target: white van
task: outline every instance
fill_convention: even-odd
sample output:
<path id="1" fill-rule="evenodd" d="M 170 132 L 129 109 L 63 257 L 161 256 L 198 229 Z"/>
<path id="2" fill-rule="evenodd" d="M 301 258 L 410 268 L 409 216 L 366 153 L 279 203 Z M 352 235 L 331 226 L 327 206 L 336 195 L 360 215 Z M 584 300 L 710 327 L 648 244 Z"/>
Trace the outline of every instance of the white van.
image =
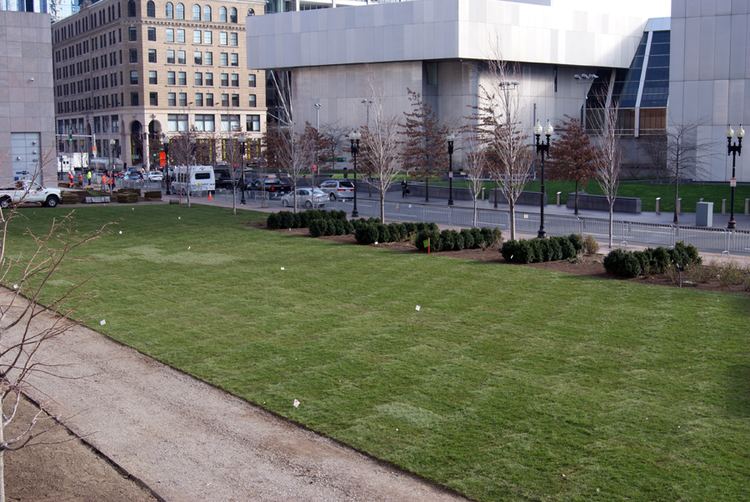
<path id="1" fill-rule="evenodd" d="M 190 189 L 190 193 L 203 192 L 215 192 L 215 174 L 212 166 L 197 165 L 191 166 L 174 166 L 174 179 L 171 183 L 171 190 L 175 193 L 185 193 Z"/>

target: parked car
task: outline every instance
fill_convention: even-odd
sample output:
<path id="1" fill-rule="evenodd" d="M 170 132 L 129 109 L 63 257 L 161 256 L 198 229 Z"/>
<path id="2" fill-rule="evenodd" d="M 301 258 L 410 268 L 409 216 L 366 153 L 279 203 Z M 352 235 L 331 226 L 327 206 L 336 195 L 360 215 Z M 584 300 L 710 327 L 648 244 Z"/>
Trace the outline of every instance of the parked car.
<path id="1" fill-rule="evenodd" d="M 290 182 L 287 178 L 273 177 L 269 176 L 264 178 L 257 178 L 251 181 L 248 187 L 252 190 L 257 190 L 266 191 L 272 195 L 280 195 L 290 193 L 292 190 L 292 186 Z"/>
<path id="2" fill-rule="evenodd" d="M 12 186 L 0 188 L 0 207 L 7 208 L 14 204 L 25 203 L 37 203 L 47 207 L 55 207 L 61 202 L 61 190 L 58 188 L 46 188 L 37 183 L 29 181 L 18 181 Z"/>
<path id="3" fill-rule="evenodd" d="M 328 200 L 328 195 L 318 188 L 300 188 L 296 190 L 298 207 L 312 208 L 315 207 L 324 207 Z M 294 206 L 294 192 L 289 192 L 281 198 L 282 205 L 285 207 L 290 207 Z"/>
<path id="4" fill-rule="evenodd" d="M 214 167 L 215 181 L 216 188 L 223 188 L 232 189 L 233 183 L 231 167 L 227 165 L 218 165 Z"/>
<path id="5" fill-rule="evenodd" d="M 354 196 L 355 186 L 350 180 L 338 180 L 330 179 L 332 180 L 327 180 L 320 184 L 320 189 L 328 195 L 331 201 L 335 201 L 341 199 L 352 199 Z"/>
<path id="6" fill-rule="evenodd" d="M 160 171 L 149 171 L 147 175 L 148 181 L 155 182 L 159 182 L 163 181 L 164 175 L 163 177 L 163 173 Z"/>

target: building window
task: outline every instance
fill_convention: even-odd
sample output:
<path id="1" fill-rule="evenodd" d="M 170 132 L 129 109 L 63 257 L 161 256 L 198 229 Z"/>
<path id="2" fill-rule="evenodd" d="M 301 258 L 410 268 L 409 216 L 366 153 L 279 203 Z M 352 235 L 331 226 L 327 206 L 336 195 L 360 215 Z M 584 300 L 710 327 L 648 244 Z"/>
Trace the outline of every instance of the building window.
<path id="1" fill-rule="evenodd" d="M 178 29 L 176 32 L 176 42 L 179 43 L 185 43 L 185 30 L 183 29 Z"/>
<path id="2" fill-rule="evenodd" d="M 219 22 L 223 22 L 226 23 L 227 21 L 227 10 L 226 8 L 222 6 L 219 10 Z"/>
<path id="3" fill-rule="evenodd" d="M 229 21 L 232 23 L 237 23 L 238 21 L 238 13 L 236 8 L 232 7 L 229 12 Z"/>
<path id="4" fill-rule="evenodd" d="M 240 115 L 221 115 L 221 131 L 224 132 L 236 131 L 241 130 L 240 125 Z"/>
<path id="5" fill-rule="evenodd" d="M 239 74 L 232 74 L 231 77 L 231 86 L 235 87 L 239 87 Z"/>
<path id="6" fill-rule="evenodd" d="M 179 106 L 186 107 L 187 105 L 187 93 L 179 93 L 178 98 L 178 102 Z"/>
<path id="7" fill-rule="evenodd" d="M 131 106 L 138 106 L 139 104 L 139 94 L 136 92 L 131 92 L 130 96 Z"/>
<path id="8" fill-rule="evenodd" d="M 158 93 L 156 92 L 150 92 L 149 95 L 149 102 L 150 106 L 158 106 Z"/>
<path id="9" fill-rule="evenodd" d="M 221 93 L 221 106 L 225 108 L 229 107 L 229 94 L 227 94 L 223 93 L 222 95 Z"/>
<path id="10" fill-rule="evenodd" d="M 166 30 L 166 42 L 168 43 L 172 43 L 175 41 L 174 36 L 174 30 L 170 28 L 169 28 L 167 29 Z"/>
<path id="11" fill-rule="evenodd" d="M 149 84 L 158 84 L 158 76 L 157 71 L 152 71 L 154 70 L 150 71 L 149 72 Z"/>
<path id="12" fill-rule="evenodd" d="M 154 27 L 148 27 L 147 30 L 147 35 L 148 41 L 156 41 L 156 28 Z"/>
<path id="13" fill-rule="evenodd" d="M 192 7 L 192 20 L 195 21 L 200 21 L 201 19 L 201 9 L 199 5 L 195 4 Z"/>
<path id="14" fill-rule="evenodd" d="M 247 131 L 252 132 L 261 132 L 261 120 L 260 115 L 248 115 L 246 118 L 246 123 Z"/>
<path id="15" fill-rule="evenodd" d="M 195 94 L 195 99 L 194 99 L 196 107 L 203 107 L 203 93 L 198 92 L 196 93 Z"/>
<path id="16" fill-rule="evenodd" d="M 166 58 L 167 64 L 175 64 L 175 51 L 171 49 L 168 49 Z"/>
<path id="17" fill-rule="evenodd" d="M 128 28 L 128 40 L 131 41 L 136 41 L 137 39 L 137 28 L 132 26 Z"/>
<path id="18" fill-rule="evenodd" d="M 207 93 L 206 96 L 206 105 L 207 107 L 211 107 L 214 106 L 214 97 L 213 93 Z"/>
<path id="19" fill-rule="evenodd" d="M 182 65 L 186 64 L 186 51 L 182 50 L 178 50 L 177 53 L 177 64 L 182 64 Z"/>
<path id="20" fill-rule="evenodd" d="M 239 94 L 232 94 L 231 97 L 231 106 L 234 107 L 239 107 L 240 105 L 240 103 Z"/>
<path id="21" fill-rule="evenodd" d="M 129 62 L 132 63 L 137 63 L 138 61 L 138 53 L 137 49 L 129 49 Z"/>
<path id="22" fill-rule="evenodd" d="M 128 13 L 128 17 L 136 17 L 136 5 L 134 0 L 129 0 L 128 3 L 127 7 Z"/>
<path id="23" fill-rule="evenodd" d="M 168 114 L 167 128 L 169 132 L 183 132 L 187 131 L 188 118 L 187 114 Z"/>
<path id="24" fill-rule="evenodd" d="M 256 75 L 254 74 L 250 74 L 248 77 L 248 86 L 251 87 L 256 87 Z"/>
<path id="25" fill-rule="evenodd" d="M 205 85 L 208 86 L 212 86 L 214 85 L 213 74 L 212 72 L 207 72 L 205 75 Z"/>
<path id="26" fill-rule="evenodd" d="M 208 45 L 212 44 L 212 32 L 210 31 L 204 31 L 203 34 L 203 43 Z"/>
<path id="27" fill-rule="evenodd" d="M 226 46 L 228 43 L 228 36 L 227 32 L 222 31 L 220 32 L 219 45 Z"/>
<path id="28" fill-rule="evenodd" d="M 202 40 L 202 35 L 200 30 L 194 30 L 193 33 L 193 43 L 196 44 L 200 44 Z"/>
<path id="29" fill-rule="evenodd" d="M 180 3 L 179 2 L 176 6 L 175 11 L 175 19 L 182 20 L 184 20 L 185 10 L 184 4 Z"/>
<path id="30" fill-rule="evenodd" d="M 220 86 L 224 87 L 228 87 L 229 85 L 229 74 L 225 73 L 221 73 L 220 76 Z"/>
<path id="31" fill-rule="evenodd" d="M 174 71 L 168 71 L 167 76 L 167 84 L 170 85 L 174 85 L 176 84 L 176 80 L 175 75 L 176 75 Z"/>
<path id="32" fill-rule="evenodd" d="M 119 133 L 120 128 L 119 127 L 119 119 L 118 115 L 111 115 L 111 132 L 114 133 Z"/>
<path id="33" fill-rule="evenodd" d="M 202 65 L 202 52 L 200 51 L 194 51 L 194 64 L 197 65 Z"/>
<path id="34" fill-rule="evenodd" d="M 165 17 L 171 20 L 174 16 L 174 7 L 172 3 L 168 2 L 165 7 Z"/>
<path id="35" fill-rule="evenodd" d="M 220 66 L 228 66 L 228 53 L 224 52 L 220 53 Z"/>
<path id="36" fill-rule="evenodd" d="M 168 106 L 173 107 L 177 106 L 176 105 L 176 93 L 172 92 L 169 92 L 168 95 Z"/>
<path id="37" fill-rule="evenodd" d="M 151 18 L 155 18 L 155 3 L 151 0 L 147 1 L 147 17 Z"/>
<path id="38" fill-rule="evenodd" d="M 183 85 L 187 85 L 186 82 L 186 72 L 181 72 L 183 71 L 179 72 L 178 73 L 178 85 L 185 86 Z"/>
<path id="39" fill-rule="evenodd" d="M 213 65 L 213 56 L 212 52 L 205 52 L 204 56 L 204 60 L 206 65 Z"/>
<path id="40" fill-rule="evenodd" d="M 130 71 L 130 84 L 133 85 L 137 85 L 138 83 L 139 78 L 138 71 Z"/>
<path id="41" fill-rule="evenodd" d="M 231 66 L 236 67 L 240 66 L 239 65 L 239 57 L 238 53 L 232 53 L 230 56 L 230 62 Z"/>
<path id="42" fill-rule="evenodd" d="M 157 53 L 156 49 L 148 49 L 148 62 L 151 63 L 157 63 Z"/>
<path id="43" fill-rule="evenodd" d="M 229 38 L 230 46 L 234 47 L 238 46 L 238 33 L 234 32 L 230 33 L 229 34 Z"/>
<path id="44" fill-rule="evenodd" d="M 202 86 L 203 84 L 203 74 L 199 72 L 196 72 L 194 75 L 194 85 L 197 86 Z"/>
<path id="45" fill-rule="evenodd" d="M 210 115 L 198 114 L 195 118 L 195 127 L 197 131 L 211 132 L 215 131 L 215 126 L 214 115 Z"/>
<path id="46" fill-rule="evenodd" d="M 248 106 L 251 107 L 256 107 L 257 105 L 257 97 L 255 94 L 251 94 L 249 95 L 249 99 Z"/>
<path id="47" fill-rule="evenodd" d="M 203 8 L 203 20 L 206 21 L 212 21 L 212 10 L 210 6 L 206 4 Z"/>

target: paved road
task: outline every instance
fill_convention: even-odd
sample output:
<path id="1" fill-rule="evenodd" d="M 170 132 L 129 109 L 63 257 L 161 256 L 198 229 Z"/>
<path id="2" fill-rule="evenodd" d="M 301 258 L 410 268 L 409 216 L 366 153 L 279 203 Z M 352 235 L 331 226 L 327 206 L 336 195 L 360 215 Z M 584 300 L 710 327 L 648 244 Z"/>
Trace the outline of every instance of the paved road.
<path id="1" fill-rule="evenodd" d="M 385 466 L 341 445 L 290 424 L 236 398 L 152 360 L 89 329 L 76 325 L 68 332 L 46 345 L 37 360 L 68 366 L 61 369 L 70 380 L 38 375 L 33 378 L 29 394 L 105 455 L 167 500 L 187 501 L 194 500 L 218 501 L 245 500 L 277 501 L 404 500 L 443 501 L 460 499 L 455 496 L 395 469 Z M 0 288 L 0 302 L 7 304 L 11 293 Z M 44 324 L 53 322 L 52 314 L 44 314 L 39 322 Z M 12 339 L 12 332 L 3 338 L 3 344 Z"/>

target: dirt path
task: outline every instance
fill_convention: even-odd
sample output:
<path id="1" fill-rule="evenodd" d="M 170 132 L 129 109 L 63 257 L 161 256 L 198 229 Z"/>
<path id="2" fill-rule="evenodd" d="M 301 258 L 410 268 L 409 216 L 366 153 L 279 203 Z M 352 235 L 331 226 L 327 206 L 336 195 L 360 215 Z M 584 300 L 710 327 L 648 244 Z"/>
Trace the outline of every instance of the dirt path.
<path id="1" fill-rule="evenodd" d="M 111 460 L 167 500 L 368 500 L 457 500 L 455 496 L 322 437 L 294 426 L 238 399 L 161 364 L 84 327 L 76 326 L 63 336 L 49 343 L 40 357 L 49 363 L 67 364 L 66 375 L 75 379 L 35 378 L 29 394 Z M 7 289 L 0 292 L 0 301 L 7 301 Z M 51 314 L 42 322 L 51 322 Z"/>

